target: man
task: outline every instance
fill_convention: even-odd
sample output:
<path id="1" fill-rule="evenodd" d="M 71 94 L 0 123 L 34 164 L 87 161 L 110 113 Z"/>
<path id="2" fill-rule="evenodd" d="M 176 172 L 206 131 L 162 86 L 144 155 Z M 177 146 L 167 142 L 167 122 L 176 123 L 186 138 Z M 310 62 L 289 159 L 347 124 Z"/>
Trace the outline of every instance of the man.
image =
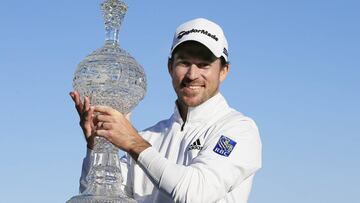
<path id="1" fill-rule="evenodd" d="M 255 172 L 261 167 L 261 143 L 256 125 L 251 119 L 229 107 L 225 99 L 219 92 L 220 83 L 225 80 L 229 70 L 227 41 L 221 28 L 216 24 L 208 20 L 200 18 L 189 21 L 179 26 L 176 30 L 171 50 L 171 55 L 168 61 L 168 71 L 172 80 L 172 84 L 177 95 L 175 110 L 172 116 L 139 133 L 132 126 L 125 116 L 110 107 L 100 106 L 91 107 L 86 97 L 83 106 L 77 92 L 70 93 L 75 103 L 81 118 L 81 124 L 88 143 L 88 157 L 91 152 L 93 136 L 102 136 L 127 153 L 126 158 L 122 159 L 122 168 L 127 191 L 139 202 L 232 202 L 241 203 L 247 202 Z M 87 169 L 85 159 L 82 177 L 85 177 Z M 81 187 L 86 189 L 86 183 L 83 178 Z M 92 116 L 94 112 L 98 113 L 97 117 Z"/>

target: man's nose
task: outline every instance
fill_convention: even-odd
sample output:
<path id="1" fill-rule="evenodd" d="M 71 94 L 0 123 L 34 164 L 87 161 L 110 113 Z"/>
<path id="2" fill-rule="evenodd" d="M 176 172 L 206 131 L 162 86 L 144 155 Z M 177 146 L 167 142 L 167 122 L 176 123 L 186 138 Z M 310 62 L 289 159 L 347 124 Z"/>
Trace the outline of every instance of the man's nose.
<path id="1" fill-rule="evenodd" d="M 191 64 L 189 67 L 187 74 L 187 77 L 192 80 L 197 79 L 199 76 L 199 67 L 195 64 Z"/>

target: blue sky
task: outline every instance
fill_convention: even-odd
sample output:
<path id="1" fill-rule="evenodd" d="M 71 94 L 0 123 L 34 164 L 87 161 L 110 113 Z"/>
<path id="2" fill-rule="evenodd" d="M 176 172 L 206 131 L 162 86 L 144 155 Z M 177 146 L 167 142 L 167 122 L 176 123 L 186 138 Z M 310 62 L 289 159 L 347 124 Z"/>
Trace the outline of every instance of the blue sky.
<path id="1" fill-rule="evenodd" d="M 228 39 L 231 65 L 230 74 L 220 89 L 230 105 L 254 119 L 259 127 L 263 144 L 263 167 L 256 176 L 249 203 L 262 203 L 267 202 L 280 203 L 357 202 L 360 185 L 360 126 L 360 98 L 359 94 L 360 80 L 360 12 L 360 2 L 353 0 L 314 0 L 292 1 L 287 0 L 225 1 L 140 1 L 128 0 L 129 8 L 120 35 L 121 46 L 133 55 L 144 66 L 148 81 L 148 91 L 146 97 L 133 112 L 133 124 L 139 130 L 147 127 L 162 119 L 169 117 L 173 109 L 175 97 L 166 68 L 166 62 L 175 28 L 184 21 L 198 17 L 204 17 L 214 21 L 222 26 Z M 103 22 L 99 8 L 100 0 L 54 1 L 34 0 L 30 1 L 3 1 L 0 7 L 1 38 L 0 53 L 0 85 L 1 89 L 0 110 L 1 141 L 0 190 L 1 202 L 64 202 L 77 193 L 82 160 L 85 154 L 85 144 L 78 123 L 78 118 L 68 93 L 72 90 L 72 77 L 78 63 L 88 54 L 103 44 L 104 38 Z"/>

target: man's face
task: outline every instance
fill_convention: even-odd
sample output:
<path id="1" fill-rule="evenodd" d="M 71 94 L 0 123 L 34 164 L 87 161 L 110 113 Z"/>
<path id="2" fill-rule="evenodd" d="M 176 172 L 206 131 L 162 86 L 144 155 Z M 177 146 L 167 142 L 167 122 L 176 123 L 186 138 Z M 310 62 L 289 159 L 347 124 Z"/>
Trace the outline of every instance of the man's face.
<path id="1" fill-rule="evenodd" d="M 222 68 L 220 59 L 208 57 L 210 51 L 205 46 L 199 45 L 199 43 L 191 42 L 193 43 L 183 43 L 176 51 L 172 60 L 169 61 L 168 67 L 174 89 L 177 95 L 179 104 L 188 107 L 194 107 L 199 105 L 206 101 L 218 92 L 220 83 L 225 79 L 228 71 L 228 64 Z"/>

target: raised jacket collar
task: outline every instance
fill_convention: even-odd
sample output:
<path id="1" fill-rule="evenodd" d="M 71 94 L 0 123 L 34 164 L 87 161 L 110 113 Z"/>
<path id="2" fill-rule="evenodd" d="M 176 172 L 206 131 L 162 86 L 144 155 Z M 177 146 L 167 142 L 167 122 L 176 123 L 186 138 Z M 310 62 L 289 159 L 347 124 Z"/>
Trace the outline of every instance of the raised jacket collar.
<path id="1" fill-rule="evenodd" d="M 195 107 L 189 107 L 188 110 L 187 115 L 186 124 L 191 124 L 200 122 L 202 123 L 207 121 L 214 116 L 217 112 L 227 110 L 229 107 L 225 99 L 221 94 L 222 93 L 218 93 L 203 103 Z M 181 117 L 179 110 L 176 104 L 175 103 L 174 113 L 172 117 L 173 117 L 173 121 L 178 123 L 183 126 L 184 122 Z"/>

